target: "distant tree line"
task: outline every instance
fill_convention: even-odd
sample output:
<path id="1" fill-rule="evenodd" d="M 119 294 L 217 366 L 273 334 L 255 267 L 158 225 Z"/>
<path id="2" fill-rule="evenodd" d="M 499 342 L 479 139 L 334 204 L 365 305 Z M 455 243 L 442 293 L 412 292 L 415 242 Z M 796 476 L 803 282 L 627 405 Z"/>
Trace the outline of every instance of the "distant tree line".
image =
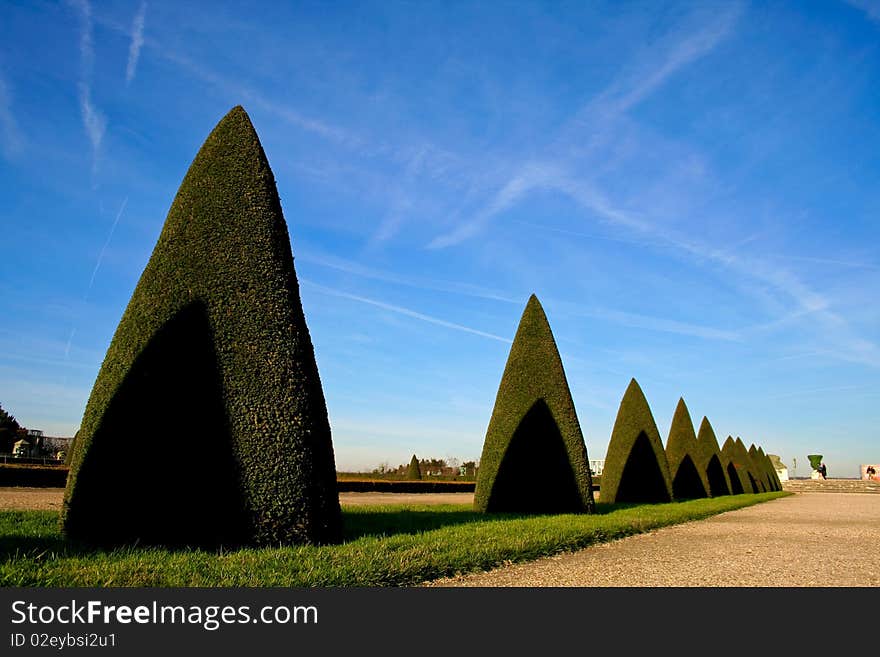
<path id="1" fill-rule="evenodd" d="M 15 442 L 22 438 L 27 438 L 27 429 L 21 426 L 17 421 L 14 416 L 10 414 L 0 406 L 0 453 L 11 453 Z"/>
<path id="2" fill-rule="evenodd" d="M 22 439 L 27 440 L 32 443 L 32 456 L 54 458 L 59 451 L 65 451 L 69 448 L 70 438 L 64 438 L 41 436 L 36 437 L 30 436 L 27 428 L 20 425 L 16 418 L 0 406 L 0 454 L 12 454 L 16 442 Z"/>
<path id="3" fill-rule="evenodd" d="M 395 467 L 390 466 L 387 462 L 381 463 L 368 473 L 339 473 L 343 475 L 368 474 L 373 478 L 392 480 L 433 480 L 474 481 L 479 468 L 477 461 L 462 461 L 456 457 L 440 458 L 417 458 L 414 454 L 409 463 L 400 464 Z"/>

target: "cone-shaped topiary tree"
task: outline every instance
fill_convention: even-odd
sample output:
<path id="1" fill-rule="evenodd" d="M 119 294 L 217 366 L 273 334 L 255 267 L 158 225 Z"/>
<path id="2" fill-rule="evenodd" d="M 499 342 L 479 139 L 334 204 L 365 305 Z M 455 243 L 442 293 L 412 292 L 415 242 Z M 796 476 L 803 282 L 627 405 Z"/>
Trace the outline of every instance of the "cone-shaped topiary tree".
<path id="1" fill-rule="evenodd" d="M 724 465 L 724 460 L 720 451 L 714 431 L 707 417 L 703 416 L 697 438 L 696 453 L 695 460 L 700 470 L 704 472 L 708 482 L 709 494 L 713 497 L 731 494 L 731 482 Z"/>
<path id="2" fill-rule="evenodd" d="M 777 491 L 781 490 L 781 482 L 780 482 L 775 468 L 769 456 L 764 452 L 762 447 L 758 448 L 759 455 L 764 462 L 764 466 L 768 474 L 768 477 L 772 487 L 772 490 Z"/>
<path id="3" fill-rule="evenodd" d="M 761 446 L 757 447 L 757 457 L 756 462 L 761 469 L 765 476 L 769 491 L 778 491 L 775 469 L 772 466 Z"/>
<path id="4" fill-rule="evenodd" d="M 215 127 L 193 161 L 170 208 L 163 230 L 115 333 L 89 399 L 75 446 L 62 512 L 62 527 L 68 537 L 104 544 L 139 543 L 182 545 L 322 543 L 340 539 L 341 521 L 328 416 L 313 349 L 303 313 L 288 234 L 272 172 L 252 123 L 242 107 L 235 107 Z M 172 418 L 171 422 L 153 423 L 156 418 Z"/>
<path id="5" fill-rule="evenodd" d="M 731 494 L 741 494 L 754 492 L 747 475 L 747 465 L 737 452 L 735 442 L 732 436 L 728 436 L 721 449 L 723 465 L 730 481 L 731 490 Z"/>
<path id="6" fill-rule="evenodd" d="M 754 477 L 753 470 L 747 451 L 741 439 L 738 436 L 733 442 L 731 450 L 733 461 L 738 472 L 743 486 L 743 492 L 747 494 L 760 492 Z"/>
<path id="7" fill-rule="evenodd" d="M 622 399 L 609 443 L 602 475 L 600 498 L 603 503 L 623 502 L 644 503 L 669 502 L 672 498 L 672 484 L 665 452 L 650 408 L 636 380 L 632 379 Z"/>
<path id="8" fill-rule="evenodd" d="M 524 513 L 591 512 L 594 504 L 587 452 L 559 353 L 544 311 L 536 296 L 532 294 L 525 308 L 508 357 L 485 438 L 476 485 L 474 507 L 478 512 L 520 512 Z"/>
<path id="9" fill-rule="evenodd" d="M 690 415 L 683 398 L 680 398 L 673 416 L 666 447 L 666 456 L 672 481 L 672 487 L 673 497 L 677 499 L 693 499 L 707 497 L 710 486 L 705 470 L 697 465 L 697 440 Z"/>
<path id="10" fill-rule="evenodd" d="M 406 478 L 409 480 L 421 480 L 421 473 L 420 469 L 419 462 L 415 454 L 414 454 L 411 459 L 409 466 L 408 466 Z"/>
<path id="11" fill-rule="evenodd" d="M 761 459 L 756 446 L 752 443 L 748 449 L 748 453 L 755 472 L 756 479 L 760 485 L 763 492 L 767 492 L 772 490 L 768 475 L 764 466 L 763 460 Z"/>
<path id="12" fill-rule="evenodd" d="M 748 449 L 745 446 L 741 438 L 737 437 L 735 440 L 735 452 L 738 456 L 739 462 L 745 463 L 747 479 L 752 489 L 751 492 L 747 486 L 745 492 L 761 493 L 762 489 L 754 465 L 749 455 Z"/>

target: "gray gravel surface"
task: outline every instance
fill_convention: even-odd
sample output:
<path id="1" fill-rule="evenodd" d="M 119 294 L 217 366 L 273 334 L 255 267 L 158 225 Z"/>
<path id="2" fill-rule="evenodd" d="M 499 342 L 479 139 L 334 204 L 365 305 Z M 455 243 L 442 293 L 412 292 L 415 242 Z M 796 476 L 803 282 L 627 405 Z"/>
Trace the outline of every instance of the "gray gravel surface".
<path id="1" fill-rule="evenodd" d="M 880 586 L 880 496 L 855 493 L 799 493 L 791 496 L 728 512 L 703 520 L 677 525 L 587 548 L 580 551 L 504 567 L 492 571 L 429 582 L 429 586 L 531 587 L 564 586 L 590 587 L 666 586 L 681 587 L 755 587 Z"/>

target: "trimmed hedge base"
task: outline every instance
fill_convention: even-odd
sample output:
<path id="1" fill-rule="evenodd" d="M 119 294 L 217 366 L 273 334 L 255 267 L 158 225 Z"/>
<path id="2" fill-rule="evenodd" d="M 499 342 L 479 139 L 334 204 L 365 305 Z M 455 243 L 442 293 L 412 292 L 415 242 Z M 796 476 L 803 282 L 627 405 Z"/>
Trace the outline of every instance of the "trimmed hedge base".
<path id="1" fill-rule="evenodd" d="M 378 492 L 401 493 L 472 493 L 475 489 L 475 481 L 440 481 L 410 480 L 406 481 L 372 480 L 338 480 L 337 485 L 339 492 Z"/>
<path id="2" fill-rule="evenodd" d="M 476 482 L 458 481 L 397 481 L 364 479 L 360 480 L 340 479 L 337 484 L 339 492 L 380 492 L 403 493 L 465 493 L 474 492 Z M 65 488 L 69 468 L 65 466 L 38 466 L 0 465 L 0 487 Z"/>
<path id="3" fill-rule="evenodd" d="M 63 488 L 67 485 L 68 466 L 45 466 L 5 464 L 0 466 L 0 486 L 5 487 Z"/>
<path id="4" fill-rule="evenodd" d="M 448 481 L 444 480 L 432 481 L 406 481 L 362 479 L 341 479 L 336 480 L 339 492 L 378 492 L 401 493 L 472 493 L 475 489 L 475 481 Z M 0 465 L 0 487 L 65 488 L 68 471 L 68 466 L 36 466 Z M 602 476 L 593 476 L 593 491 L 598 491 Z"/>

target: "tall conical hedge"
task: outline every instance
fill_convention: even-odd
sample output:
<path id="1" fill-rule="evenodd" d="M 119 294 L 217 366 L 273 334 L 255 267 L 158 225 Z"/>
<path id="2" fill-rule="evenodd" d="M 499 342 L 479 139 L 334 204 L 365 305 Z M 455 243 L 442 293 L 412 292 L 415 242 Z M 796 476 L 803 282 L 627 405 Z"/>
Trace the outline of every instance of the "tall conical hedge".
<path id="1" fill-rule="evenodd" d="M 762 459 L 761 459 L 756 446 L 752 443 L 748 449 L 748 453 L 755 471 L 756 478 L 761 486 L 763 492 L 767 492 L 772 490 L 771 484 Z"/>
<path id="2" fill-rule="evenodd" d="M 709 494 L 713 497 L 731 494 L 731 484 L 729 476 L 725 468 L 724 460 L 713 429 L 707 417 L 703 416 L 697 437 L 696 460 L 699 468 L 705 474 L 709 489 Z"/>
<path id="3" fill-rule="evenodd" d="M 415 454 L 414 454 L 411 459 L 410 463 L 407 470 L 407 480 L 421 480 L 421 474 L 419 462 Z"/>
<path id="4" fill-rule="evenodd" d="M 115 333 L 89 399 L 72 460 L 62 513 L 62 527 L 68 537 L 105 544 L 129 543 L 209 545 L 239 543 L 262 545 L 337 541 L 342 529 L 328 416 L 312 344 L 303 313 L 287 229 L 272 172 L 249 116 L 237 106 L 216 125 L 193 161 L 175 197 L 157 243 Z"/>
<path id="5" fill-rule="evenodd" d="M 665 452 L 655 421 L 643 393 L 636 380 L 632 379 L 622 399 L 610 439 L 602 475 L 600 498 L 603 503 L 623 502 L 642 503 L 669 502 L 672 498 L 672 484 Z"/>
<path id="6" fill-rule="evenodd" d="M 740 456 L 737 452 L 735 443 L 732 436 L 728 436 L 721 449 L 724 468 L 728 475 L 731 487 L 731 494 L 737 494 L 750 493 L 754 492 L 749 481 L 747 471 L 747 464 L 743 462 Z"/>
<path id="7" fill-rule="evenodd" d="M 764 475 L 769 491 L 776 491 L 780 489 L 777 486 L 776 475 L 775 471 L 761 446 L 757 446 L 757 456 L 755 460 Z"/>
<path id="8" fill-rule="evenodd" d="M 474 507 L 478 512 L 516 512 L 529 513 L 562 512 L 591 512 L 594 504 L 587 452 L 563 367 L 547 318 L 536 296 L 531 294 L 520 321 L 499 387 L 484 443 L 476 485 Z"/>
<path id="9" fill-rule="evenodd" d="M 746 472 L 752 491 L 746 490 L 746 492 L 750 492 L 759 493 L 763 491 L 754 465 L 749 454 L 749 452 L 741 438 L 737 437 L 735 440 L 735 448 L 741 461 L 746 464 Z"/>
<path id="10" fill-rule="evenodd" d="M 680 398 L 673 416 L 666 447 L 666 456 L 672 483 L 672 489 L 673 497 L 677 499 L 692 499 L 708 497 L 710 487 L 705 470 L 696 464 L 700 461 L 697 457 L 697 440 L 690 415 L 683 398 Z"/>
<path id="11" fill-rule="evenodd" d="M 760 457 L 763 461 L 773 490 L 778 491 L 782 489 L 776 470 L 769 456 L 764 452 L 762 447 L 758 446 L 758 452 Z"/>

